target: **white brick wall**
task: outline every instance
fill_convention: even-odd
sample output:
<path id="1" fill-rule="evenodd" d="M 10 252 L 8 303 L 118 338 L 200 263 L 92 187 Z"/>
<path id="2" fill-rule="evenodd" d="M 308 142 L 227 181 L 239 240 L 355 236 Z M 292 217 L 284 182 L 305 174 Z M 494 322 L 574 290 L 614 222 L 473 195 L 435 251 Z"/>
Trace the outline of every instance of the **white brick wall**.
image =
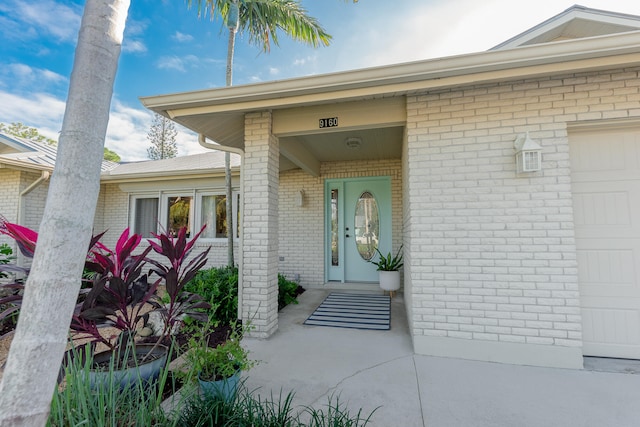
<path id="1" fill-rule="evenodd" d="M 24 224 L 21 224 L 38 231 L 44 211 L 50 180 L 46 180 L 26 195 L 23 199 L 23 204 L 22 208 L 24 211 Z M 20 188 L 20 192 L 22 192 L 36 181 L 41 178 L 41 173 L 37 172 L 21 172 Z"/>
<path id="2" fill-rule="evenodd" d="M 278 212 L 279 148 L 278 139 L 271 134 L 271 114 L 267 112 L 246 114 L 245 121 L 244 185 L 243 189 L 245 202 L 244 207 L 243 269 L 242 274 L 243 321 L 250 320 L 253 327 L 252 336 L 267 337 L 277 330 L 278 314 L 277 300 L 278 294 L 277 276 L 278 270 Z"/>
<path id="3" fill-rule="evenodd" d="M 0 169 L 0 215 L 4 216 L 9 222 L 17 222 L 18 203 L 20 180 L 20 171 L 8 169 Z M 0 243 L 7 243 L 15 250 L 15 245 L 12 239 L 10 239 L 3 235 L 0 235 Z"/>
<path id="4" fill-rule="evenodd" d="M 322 163 L 320 177 L 314 177 L 301 170 L 284 171 L 280 175 L 279 198 L 279 256 L 285 260 L 279 262 L 279 271 L 291 279 L 299 275 L 301 285 L 305 287 L 317 287 L 325 284 L 324 259 L 325 238 L 324 233 L 324 183 L 326 179 L 377 176 L 390 176 L 392 189 L 392 219 L 393 251 L 397 251 L 401 244 L 402 230 L 401 164 L 399 160 L 361 161 Z M 301 189 L 305 191 L 304 204 L 301 208 L 296 203 L 296 195 Z"/>
<path id="5" fill-rule="evenodd" d="M 581 347 L 581 325 L 573 224 L 567 125 L 573 122 L 640 116 L 640 81 L 637 69 L 573 75 L 453 89 L 414 95 L 407 98 L 408 134 L 403 160 L 406 176 L 405 195 L 408 204 L 404 214 L 405 247 L 409 248 L 405 271 L 411 277 L 412 291 L 410 313 L 414 336 L 457 338 L 510 343 L 538 344 L 574 348 Z M 516 176 L 513 142 L 524 131 L 543 146 L 542 172 Z"/>

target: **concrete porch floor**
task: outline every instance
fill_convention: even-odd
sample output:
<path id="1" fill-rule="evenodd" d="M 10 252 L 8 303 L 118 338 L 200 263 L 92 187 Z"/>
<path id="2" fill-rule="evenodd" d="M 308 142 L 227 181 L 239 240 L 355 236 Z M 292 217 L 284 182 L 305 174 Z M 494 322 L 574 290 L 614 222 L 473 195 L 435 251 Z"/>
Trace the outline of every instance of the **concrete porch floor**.
<path id="1" fill-rule="evenodd" d="M 413 355 L 402 295 L 393 299 L 391 331 L 368 331 L 303 325 L 304 321 L 326 297 L 328 290 L 310 289 L 299 297 L 300 304 L 288 306 L 280 312 L 279 330 L 267 340 L 246 338 L 245 342 L 253 358 L 262 362 L 245 374 L 247 387 L 264 395 L 295 392 L 294 406 L 323 407 L 331 394 L 339 395 L 341 402 L 347 404 L 352 415 L 361 407 L 366 415 L 379 406 L 372 418 L 371 426 L 397 427 L 430 426 L 599 426 L 631 427 L 640 425 L 640 375 L 521 366 Z"/>

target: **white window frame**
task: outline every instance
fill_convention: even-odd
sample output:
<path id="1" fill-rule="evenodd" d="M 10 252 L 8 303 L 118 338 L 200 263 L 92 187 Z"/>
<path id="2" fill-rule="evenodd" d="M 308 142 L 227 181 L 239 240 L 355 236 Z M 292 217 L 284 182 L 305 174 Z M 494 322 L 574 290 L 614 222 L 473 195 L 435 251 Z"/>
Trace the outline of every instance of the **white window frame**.
<path id="1" fill-rule="evenodd" d="M 223 190 L 213 190 L 209 191 L 201 191 L 197 192 L 196 197 L 195 220 L 196 227 L 198 232 L 204 224 L 202 216 L 202 207 L 203 205 L 202 198 L 208 196 L 226 196 L 226 192 Z M 232 213 L 234 220 L 234 227 L 235 231 L 234 236 L 234 241 L 239 240 L 238 221 L 238 199 L 239 191 L 232 191 Z M 212 242 L 226 242 L 228 237 L 224 237 L 211 237 L 207 238 L 203 237 L 200 240 Z"/>
<path id="2" fill-rule="evenodd" d="M 170 197 L 190 197 L 191 201 L 189 215 L 189 224 L 191 225 L 190 236 L 192 236 L 200 230 L 194 220 L 194 211 L 196 208 L 196 198 L 195 189 L 190 191 L 178 191 L 162 192 L 160 200 L 160 211 L 159 222 L 162 227 L 161 230 L 168 231 L 168 214 L 169 216 L 168 201 Z"/>
<path id="3" fill-rule="evenodd" d="M 139 233 L 139 230 L 136 229 L 136 218 L 137 200 L 142 199 L 158 199 L 158 208 L 157 217 L 160 222 L 161 218 L 160 208 L 161 210 L 162 197 L 161 193 L 157 192 L 151 193 L 144 193 L 130 194 L 130 203 L 129 222 L 129 226 L 130 230 L 134 233 Z M 158 227 L 156 222 L 155 234 L 158 232 Z M 143 236 L 146 238 L 153 238 L 153 236 Z"/>
<path id="4" fill-rule="evenodd" d="M 155 233 L 165 230 L 168 225 L 168 200 L 172 197 L 191 197 L 191 202 L 189 216 L 192 236 L 200 230 L 203 224 L 202 217 L 202 197 L 209 196 L 226 196 L 226 191 L 221 188 L 216 189 L 200 190 L 191 189 L 185 190 L 133 192 L 129 193 L 129 227 L 133 233 L 138 233 L 135 226 L 137 199 L 158 199 L 158 221 L 156 225 Z M 234 220 L 234 241 L 238 241 L 240 233 L 238 221 L 239 206 L 241 199 L 239 191 L 232 191 L 232 212 Z M 201 237 L 200 240 L 211 242 L 227 242 L 227 236 L 209 238 Z M 144 238 L 153 238 L 151 235 Z"/>

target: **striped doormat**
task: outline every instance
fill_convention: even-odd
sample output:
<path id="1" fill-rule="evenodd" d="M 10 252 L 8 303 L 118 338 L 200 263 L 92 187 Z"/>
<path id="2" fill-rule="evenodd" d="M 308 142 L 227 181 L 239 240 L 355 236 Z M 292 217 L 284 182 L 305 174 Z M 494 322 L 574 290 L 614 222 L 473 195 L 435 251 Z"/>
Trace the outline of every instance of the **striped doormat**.
<path id="1" fill-rule="evenodd" d="M 329 294 L 319 307 L 312 314 L 303 324 L 310 325 L 349 328 L 363 329 L 386 330 L 390 330 L 390 297 L 382 295 L 371 295 L 347 293 L 336 293 L 334 292 Z"/>

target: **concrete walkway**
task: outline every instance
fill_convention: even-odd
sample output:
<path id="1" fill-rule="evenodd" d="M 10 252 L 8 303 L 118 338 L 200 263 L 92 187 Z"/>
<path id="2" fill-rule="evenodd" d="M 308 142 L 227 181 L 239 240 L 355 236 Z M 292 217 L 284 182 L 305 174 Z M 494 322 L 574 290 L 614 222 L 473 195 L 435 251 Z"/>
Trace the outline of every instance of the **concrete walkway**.
<path id="1" fill-rule="evenodd" d="M 246 374 L 246 385 L 251 389 L 259 388 L 261 394 L 295 391 L 294 405 L 311 405 L 318 408 L 326 404 L 329 395 L 338 395 L 353 414 L 361 407 L 366 415 L 376 408 L 370 426 L 398 427 L 489 426 L 606 426 L 625 427 L 640 426 L 640 375 L 519 366 L 413 355 L 402 296 L 394 298 L 392 305 L 392 325 L 390 331 L 368 331 L 303 325 L 304 321 L 329 293 L 323 290 L 308 290 L 299 297 L 300 304 L 288 306 L 280 313 L 279 330 L 268 340 L 245 339 L 254 359 L 262 360 L 260 364 Z"/>

